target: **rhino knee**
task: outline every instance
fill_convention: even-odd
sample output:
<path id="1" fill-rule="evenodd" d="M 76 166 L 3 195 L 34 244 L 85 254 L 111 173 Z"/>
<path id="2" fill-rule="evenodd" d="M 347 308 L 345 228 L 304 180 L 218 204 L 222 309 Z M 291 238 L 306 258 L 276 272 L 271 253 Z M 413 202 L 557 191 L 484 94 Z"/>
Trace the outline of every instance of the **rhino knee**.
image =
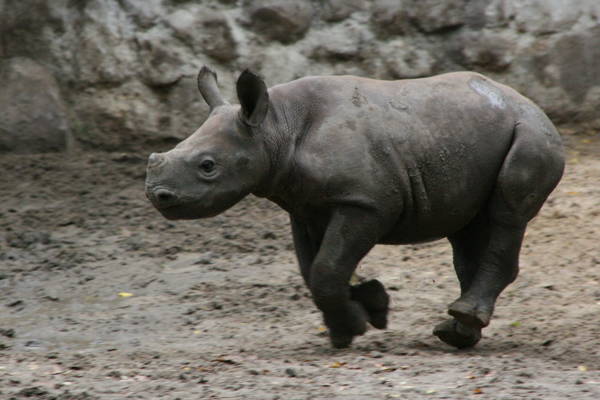
<path id="1" fill-rule="evenodd" d="M 336 274 L 313 274 L 311 281 L 310 288 L 313 300 L 317 307 L 324 312 L 335 312 L 346 305 L 347 302 L 350 298 L 350 286 Z"/>
<path id="2" fill-rule="evenodd" d="M 327 282 L 315 285 L 311 285 L 311 291 L 313 300 L 316 306 L 323 312 L 335 312 L 344 306 L 349 299 L 349 288 L 344 289 L 339 287 L 329 286 Z"/>

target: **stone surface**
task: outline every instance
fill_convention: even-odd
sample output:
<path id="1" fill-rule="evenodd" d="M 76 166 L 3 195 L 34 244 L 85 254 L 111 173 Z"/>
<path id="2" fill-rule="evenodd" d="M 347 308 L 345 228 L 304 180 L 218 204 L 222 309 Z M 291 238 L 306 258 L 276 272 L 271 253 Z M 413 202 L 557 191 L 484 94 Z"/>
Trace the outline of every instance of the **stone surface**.
<path id="1" fill-rule="evenodd" d="M 182 69 L 186 66 L 186 53 L 166 34 L 164 28 L 158 26 L 149 30 L 136 34 L 136 41 L 138 45 L 140 75 L 139 78 L 149 86 L 167 86 L 175 83 L 183 76 L 184 72 Z"/>
<path id="2" fill-rule="evenodd" d="M 362 0 L 325 0 L 323 4 L 322 17 L 325 21 L 332 22 L 336 22 L 341 21 L 349 17 L 352 13 L 363 10 L 367 7 L 367 3 Z"/>
<path id="3" fill-rule="evenodd" d="M 295 41 L 305 33 L 311 25 L 314 13 L 311 3 L 305 0 L 251 0 L 245 2 L 245 9 L 251 27 L 268 39 L 275 40 L 284 43 L 289 43 Z"/>
<path id="4" fill-rule="evenodd" d="M 389 79 L 401 79 L 421 77 L 431 75 L 434 69 L 435 60 L 431 53 L 426 50 L 410 44 L 400 38 L 389 42 L 379 50 L 379 55 L 383 63 L 385 69 L 381 72 Z"/>
<path id="5" fill-rule="evenodd" d="M 378 35 L 383 38 L 394 35 L 400 35 L 410 31 L 411 21 L 411 16 L 412 4 L 410 0 L 376 0 L 374 3 L 371 16 L 371 24 Z"/>
<path id="6" fill-rule="evenodd" d="M 0 152 L 34 153 L 41 152 L 63 151 L 67 148 L 69 129 L 69 125 L 64 104 L 56 81 L 50 72 L 43 66 L 28 58 L 20 57 L 15 57 L 0 61 L 0 79 L 2 86 L 0 93 Z"/>
<path id="7" fill-rule="evenodd" d="M 79 14 L 78 22 L 80 26 L 76 31 L 74 43 L 78 51 L 73 58 L 76 74 L 75 78 L 81 83 L 89 84 L 102 83 L 118 84 L 131 78 L 137 73 L 137 55 L 134 46 L 134 31 L 128 20 L 128 16 L 122 8 L 115 2 L 107 1 L 103 2 L 94 1 L 84 3 L 83 8 Z"/>
<path id="8" fill-rule="evenodd" d="M 464 56 L 465 64 L 469 69 L 479 69 L 489 71 L 499 72 L 507 69 L 513 60 L 516 46 L 514 37 L 491 31 L 481 31 L 479 32 L 470 32 L 464 36 L 462 47 L 462 55 Z"/>
<path id="9" fill-rule="evenodd" d="M 304 76 L 311 70 L 311 66 L 316 64 L 305 55 L 293 48 L 279 44 L 270 46 L 266 48 L 259 54 L 255 54 L 248 59 L 247 66 L 259 72 L 265 79 L 273 84 L 283 83 Z"/>
<path id="10" fill-rule="evenodd" d="M 25 56 L 35 58 L 41 55 L 47 56 L 49 53 L 44 35 L 51 31 L 60 31 L 64 30 L 64 25 L 62 20 L 56 17 L 48 1 L 42 0 L 31 0 L 27 1 L 13 0 L 4 0 L 0 2 L 0 57 L 19 56 Z"/>
<path id="11" fill-rule="evenodd" d="M 600 26 L 589 30 L 567 34 L 559 38 L 554 45 L 550 54 L 550 65 L 556 65 L 560 78 L 560 84 L 565 91 L 575 102 L 580 103 L 584 101 L 589 90 L 595 86 L 600 86 Z"/>
<path id="12" fill-rule="evenodd" d="M 468 0 L 448 0 L 444 1 L 432 0 L 418 0 L 411 6 L 414 7 L 414 17 L 418 26 L 426 33 L 431 33 L 443 30 L 454 29 L 459 27 L 465 23 L 466 19 L 466 11 Z"/>
<path id="13" fill-rule="evenodd" d="M 315 59 L 335 61 L 343 61 L 352 60 L 359 61 L 362 52 L 372 38 L 372 35 L 361 25 L 353 21 L 346 21 L 330 28 L 324 29 L 315 34 L 309 44 L 310 52 L 310 56 Z"/>
<path id="14" fill-rule="evenodd" d="M 584 9 L 576 4 L 570 6 L 561 0 L 514 0 L 511 2 L 512 8 L 512 13 L 514 16 L 517 29 L 521 32 L 529 32 L 537 34 L 548 34 L 568 30 L 575 24 L 585 11 Z"/>
<path id="15" fill-rule="evenodd" d="M 270 85 L 312 74 L 351 74 L 389 79 L 417 77 L 454 70 L 472 69 L 488 74 L 526 94 L 542 106 L 555 121 L 562 123 L 580 123 L 600 128 L 600 75 L 597 70 L 600 63 L 600 1 L 524 0 L 318 0 L 105 0 L 101 1 L 43 0 L 0 0 L 0 57 L 4 70 L 17 59 L 28 65 L 22 70 L 10 68 L 12 74 L 27 74 L 25 81 L 40 80 L 53 87 L 44 101 L 54 105 L 54 118 L 64 130 L 25 132 L 22 137 L 37 137 L 43 132 L 49 136 L 50 149 L 65 149 L 58 138 L 71 131 L 74 140 L 85 147 L 114 149 L 147 140 L 185 137 L 206 117 L 207 108 L 198 95 L 194 82 L 199 66 L 209 64 L 219 72 L 219 83 L 228 97 L 233 100 L 235 78 L 240 70 L 249 67 L 261 73 Z M 37 92 L 23 86 L 19 99 L 38 96 Z M 9 98 L 5 89 L 0 95 Z M 34 97 L 32 104 L 42 100 Z"/>
<path id="16" fill-rule="evenodd" d="M 176 37 L 192 48 L 195 52 L 205 54 L 220 62 L 229 62 L 237 57 L 237 44 L 234 39 L 231 27 L 224 13 L 195 7 L 190 9 L 180 9 L 171 14 L 167 19 Z"/>

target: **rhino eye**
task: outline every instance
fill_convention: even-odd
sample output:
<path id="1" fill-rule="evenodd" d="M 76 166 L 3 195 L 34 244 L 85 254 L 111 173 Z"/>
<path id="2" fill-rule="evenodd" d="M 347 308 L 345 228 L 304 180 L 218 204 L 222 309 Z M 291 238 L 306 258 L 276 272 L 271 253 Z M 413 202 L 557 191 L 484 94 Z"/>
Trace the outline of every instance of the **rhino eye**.
<path id="1" fill-rule="evenodd" d="M 201 165 L 200 163 L 200 167 L 204 173 L 210 173 L 214 171 L 215 167 L 215 162 L 212 160 L 207 159 L 207 160 L 202 161 Z"/>

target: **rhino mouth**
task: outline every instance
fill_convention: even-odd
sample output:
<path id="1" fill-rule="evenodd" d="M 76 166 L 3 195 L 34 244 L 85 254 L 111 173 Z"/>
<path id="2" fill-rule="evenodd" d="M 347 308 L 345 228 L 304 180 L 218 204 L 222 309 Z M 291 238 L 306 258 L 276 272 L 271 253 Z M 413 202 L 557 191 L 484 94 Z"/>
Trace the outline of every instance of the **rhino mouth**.
<path id="1" fill-rule="evenodd" d="M 166 218 L 170 220 L 186 220 L 206 218 L 214 217 L 215 216 L 222 212 L 222 210 L 208 209 L 204 207 L 200 207 L 194 203 L 180 203 L 178 204 L 174 204 L 164 207 L 156 207 L 159 212 Z"/>

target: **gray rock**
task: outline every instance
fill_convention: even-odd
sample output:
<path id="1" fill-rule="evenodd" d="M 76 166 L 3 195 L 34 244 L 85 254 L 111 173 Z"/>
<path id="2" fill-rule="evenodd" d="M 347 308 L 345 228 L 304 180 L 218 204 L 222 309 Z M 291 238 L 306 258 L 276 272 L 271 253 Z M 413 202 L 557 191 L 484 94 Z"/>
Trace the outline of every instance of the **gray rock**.
<path id="1" fill-rule="evenodd" d="M 378 36 L 383 38 L 394 35 L 400 35 L 409 32 L 411 23 L 412 0 L 376 0 L 373 5 L 371 17 L 371 23 Z"/>
<path id="2" fill-rule="evenodd" d="M 588 92 L 595 87 L 600 87 L 600 75 L 597 70 L 600 63 L 600 26 L 594 28 L 557 35 L 540 37 L 522 51 L 529 57 L 528 71 L 546 88 L 561 89 L 563 96 L 571 100 L 576 105 L 578 115 L 587 99 Z M 572 113 L 573 106 L 569 107 L 560 102 L 566 112 Z"/>
<path id="3" fill-rule="evenodd" d="M 590 2 L 586 0 L 577 2 L 566 2 L 562 0 L 512 0 L 508 2 L 512 7 L 512 12 L 514 16 L 517 29 L 522 32 L 530 32 L 536 34 L 547 34 L 567 30 L 575 24 L 585 11 L 585 6 Z"/>
<path id="4" fill-rule="evenodd" d="M 136 26 L 145 29 L 149 29 L 159 23 L 164 12 L 163 4 L 163 0 L 120 0 L 124 10 L 127 14 L 134 22 Z"/>
<path id="5" fill-rule="evenodd" d="M 220 62 L 227 62 L 231 61 L 237 57 L 237 44 L 233 36 L 231 27 L 228 20 L 223 12 L 197 8 L 191 9 L 180 9 L 170 15 L 168 18 L 169 25 L 173 28 L 175 36 L 191 47 L 195 52 L 205 54 Z"/>
<path id="6" fill-rule="evenodd" d="M 64 149 L 71 134 L 82 145 L 119 150 L 148 138 L 186 137 L 207 115 L 193 79 L 200 65 L 209 64 L 219 72 L 224 93 L 233 93 L 233 73 L 247 67 L 259 72 L 273 85 L 311 74 L 349 74 L 386 78 L 411 78 L 450 70 L 479 69 L 531 96 L 557 121 L 578 121 L 600 126 L 599 38 L 600 0 L 523 0 L 227 0 L 130 0 L 108 1 L 38 0 L 0 0 L 0 53 L 4 73 L 20 77 L 0 93 L 9 110 L 0 116 L 3 125 L 0 142 L 4 150 L 16 151 L 23 141 L 36 144 L 24 146 L 39 151 Z M 12 126 L 38 114 L 44 106 L 56 110 L 42 117 L 53 121 L 16 138 Z M 44 94 L 30 89 L 32 81 L 51 86 Z M 22 71 L 10 66 L 17 59 L 30 64 Z M 34 108 L 20 116 L 14 109 Z M 45 71 L 32 75 L 32 69 Z"/>
<path id="7" fill-rule="evenodd" d="M 506 70 L 510 65 L 516 52 L 516 39 L 505 34 L 491 31 L 481 31 L 477 32 L 470 32 L 464 35 L 462 46 L 462 52 L 467 68 L 472 69 L 499 72 Z"/>
<path id="8" fill-rule="evenodd" d="M 63 21 L 54 14 L 48 1 L 42 0 L 23 1 L 14 0 L 0 2 L 0 57 L 7 57 L 24 56 L 33 58 L 48 57 L 50 49 L 48 45 L 47 35 L 53 31 L 61 31 L 65 29 Z"/>
<path id="9" fill-rule="evenodd" d="M 102 88 L 92 88 L 73 95 L 73 112 L 77 117 L 73 124 L 73 133 L 77 141 L 86 147 L 114 151 L 122 151 L 135 144 L 134 139 L 141 140 L 151 137 L 162 137 L 169 136 L 161 124 L 168 115 L 163 104 L 153 90 L 138 80 L 131 80 L 118 87 Z M 161 93 L 166 89 L 160 88 Z"/>
<path id="10" fill-rule="evenodd" d="M 413 78 L 426 76 L 432 74 L 435 63 L 434 57 L 426 50 L 412 45 L 401 39 L 397 39 L 387 43 L 379 49 L 379 55 L 383 63 L 383 69 L 382 73 L 386 78 L 393 79 Z"/>
<path id="11" fill-rule="evenodd" d="M 336 61 L 360 61 L 361 53 L 368 42 L 372 39 L 372 35 L 360 24 L 354 21 L 349 20 L 342 23 L 334 25 L 333 27 L 324 29 L 318 32 L 310 38 L 310 43 L 313 47 L 309 52 L 312 59 Z"/>
<path id="12" fill-rule="evenodd" d="M 99 83 L 106 84 L 119 84 L 133 77 L 138 71 L 138 57 L 134 47 L 135 41 L 135 34 L 127 15 L 123 9 L 115 2 L 94 2 L 85 2 L 79 21 L 80 28 L 69 45 L 77 47 L 76 57 L 72 60 L 76 69 L 76 78 L 80 83 L 91 84 Z M 67 53 L 64 49 L 60 50 Z"/>
<path id="13" fill-rule="evenodd" d="M 513 8 L 510 0 L 491 0 L 491 1 L 484 10 L 485 26 L 489 28 L 504 28 L 508 27 L 512 20 L 514 20 Z"/>
<path id="14" fill-rule="evenodd" d="M 249 25 L 256 31 L 264 36 L 268 39 L 275 40 L 284 43 L 290 43 L 302 37 L 311 25 L 314 14 L 313 8 L 310 2 L 306 0 L 246 0 L 244 3 L 244 9 L 249 21 Z"/>
<path id="15" fill-rule="evenodd" d="M 136 41 L 138 44 L 138 52 L 141 63 L 140 77 L 144 83 L 150 86 L 158 87 L 171 85 L 177 82 L 184 74 L 184 68 L 186 64 L 186 54 L 172 37 L 161 26 L 157 26 L 147 31 L 136 34 Z"/>
<path id="16" fill-rule="evenodd" d="M 467 2 L 466 6 L 465 23 L 468 28 L 478 30 L 483 28 L 487 26 L 488 22 L 488 17 L 487 10 L 490 5 L 494 0 L 478 0 Z"/>
<path id="17" fill-rule="evenodd" d="M 352 13 L 366 9 L 366 3 L 362 0 L 325 0 L 323 4 L 322 11 L 322 19 L 329 22 L 336 22 L 341 21 L 349 17 Z"/>
<path id="18" fill-rule="evenodd" d="M 287 82 L 291 80 L 299 78 L 307 74 L 316 63 L 308 59 L 306 55 L 294 48 L 280 44 L 272 44 L 248 58 L 246 65 L 257 71 L 271 83 L 275 84 Z M 325 73 L 322 69 L 319 73 Z"/>
<path id="19" fill-rule="evenodd" d="M 171 137 L 179 139 L 183 139 L 188 136 L 196 130 L 208 116 L 208 108 L 202 98 L 197 88 L 196 73 L 182 78 L 172 87 L 166 95 L 166 112 L 161 117 L 160 123 L 161 135 L 165 137 Z"/>
<path id="20" fill-rule="evenodd" d="M 466 22 L 467 14 L 466 12 L 468 0 L 448 0 L 444 1 L 432 0 L 419 0 L 414 3 L 412 7 L 414 7 L 413 16 L 417 25 L 426 33 L 433 33 L 445 30 L 458 28 Z"/>
<path id="21" fill-rule="evenodd" d="M 15 57 L 0 61 L 0 80 L 3 86 L 0 92 L 0 144 L 0 151 L 6 152 L 27 153 L 61 151 L 66 150 L 70 131 L 65 107 L 56 81 L 52 74 L 43 66 L 28 58 L 20 57 Z"/>
<path id="22" fill-rule="evenodd" d="M 600 86 L 600 26 L 580 32 L 569 33 L 561 36 L 554 45 L 550 53 L 550 64 L 556 65 L 560 78 L 559 83 L 572 100 L 579 104 L 585 100 L 588 92 L 593 86 Z"/>

